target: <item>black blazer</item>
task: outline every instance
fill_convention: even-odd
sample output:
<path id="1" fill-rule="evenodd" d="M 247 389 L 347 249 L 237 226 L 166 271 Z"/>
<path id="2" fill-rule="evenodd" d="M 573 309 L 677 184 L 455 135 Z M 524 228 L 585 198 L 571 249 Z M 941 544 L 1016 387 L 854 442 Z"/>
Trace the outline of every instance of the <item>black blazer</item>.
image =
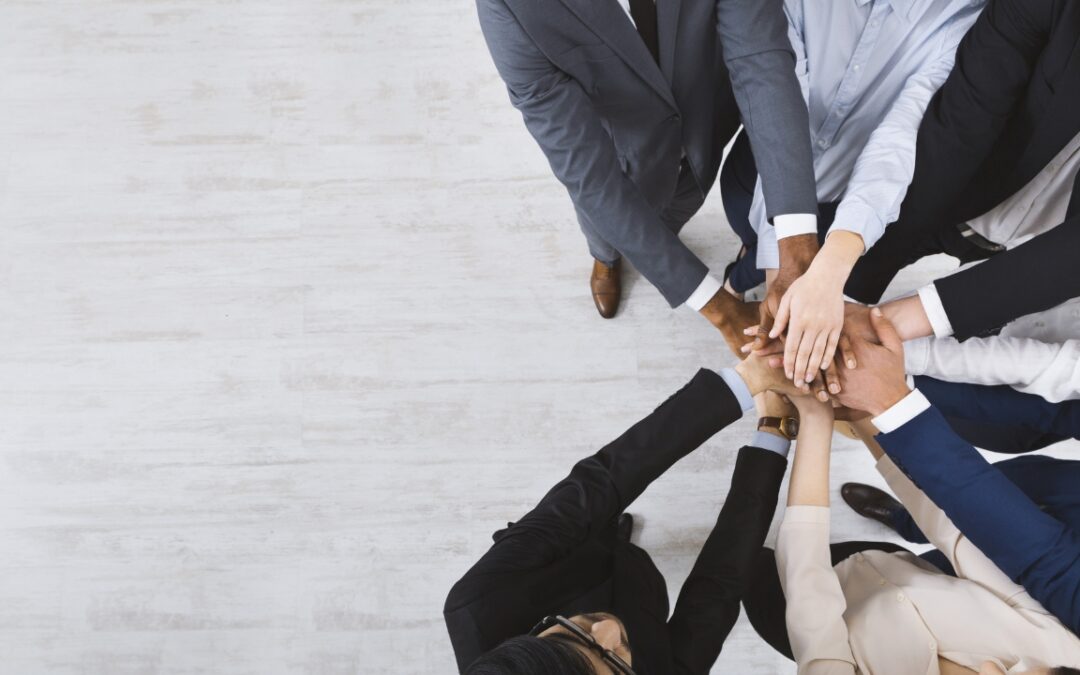
<path id="1" fill-rule="evenodd" d="M 888 227 L 884 236 L 857 264 L 846 289 L 849 295 L 864 302 L 876 302 L 899 270 L 929 252 L 925 243 L 937 232 L 987 212 L 1023 187 L 1080 131 L 1080 3 L 1073 0 L 991 0 L 959 46 L 954 70 L 930 103 L 919 130 L 914 175 L 897 221 Z M 1022 281 L 1027 270 L 1017 270 L 1011 282 Z"/>
<path id="2" fill-rule="evenodd" d="M 493 547 L 453 586 L 446 601 L 444 615 L 459 669 L 463 672 L 474 659 L 511 637 L 523 634 L 546 615 L 560 613 L 567 616 L 590 611 L 609 611 L 626 624 L 635 671 L 641 674 L 707 674 L 737 618 L 740 600 L 772 519 L 787 461 L 778 454 L 749 446 L 740 451 L 729 495 L 670 616 L 665 581 L 644 549 L 615 539 L 613 523 L 653 480 L 742 414 L 738 401 L 720 376 L 704 369 L 660 407 L 598 453 L 579 462 L 527 515 L 495 534 Z"/>

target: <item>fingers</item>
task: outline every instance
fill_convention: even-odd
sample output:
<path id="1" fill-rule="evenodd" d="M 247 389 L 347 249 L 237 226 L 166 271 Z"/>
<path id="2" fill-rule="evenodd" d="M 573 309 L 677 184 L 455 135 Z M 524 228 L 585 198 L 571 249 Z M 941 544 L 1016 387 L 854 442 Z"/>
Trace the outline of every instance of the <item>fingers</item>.
<path id="1" fill-rule="evenodd" d="M 784 359 L 784 369 L 786 377 L 797 382 L 802 382 L 801 378 L 795 378 L 796 361 L 803 335 L 801 326 L 793 326 L 789 331 L 785 342 Z"/>
<path id="2" fill-rule="evenodd" d="M 833 395 L 840 393 L 842 388 L 840 383 L 839 370 L 836 360 L 830 363 L 824 372 L 824 379 L 829 393 Z"/>
<path id="3" fill-rule="evenodd" d="M 773 338 L 779 337 L 788 327 L 788 323 L 790 316 L 791 299 L 789 293 L 785 293 L 781 301 L 777 312 L 775 318 L 769 331 L 769 336 Z"/>
<path id="4" fill-rule="evenodd" d="M 857 361 L 851 339 L 846 333 L 842 333 L 839 338 L 838 345 L 842 360 L 848 369 L 853 369 L 857 367 Z"/>
<path id="5" fill-rule="evenodd" d="M 893 325 L 883 314 L 879 308 L 875 307 L 870 314 L 870 321 L 882 345 L 892 352 L 902 352 L 902 340 Z"/>
<path id="6" fill-rule="evenodd" d="M 826 380 L 820 371 L 814 379 L 811 388 L 815 396 L 819 401 L 824 402 L 828 401 L 830 399 L 826 384 Z"/>
<path id="7" fill-rule="evenodd" d="M 839 329 L 829 333 L 826 343 L 825 352 L 822 357 L 821 363 L 819 369 L 824 370 L 834 365 L 834 359 L 836 354 L 839 338 L 841 333 Z"/>
<path id="8" fill-rule="evenodd" d="M 756 329 L 756 337 L 753 343 L 753 350 L 763 349 L 769 343 L 769 332 L 773 324 L 773 317 L 769 306 L 769 302 L 766 300 L 759 305 L 759 316 L 760 322 Z"/>
<path id="9" fill-rule="evenodd" d="M 813 380 L 817 375 L 825 364 L 823 362 L 823 356 L 829 340 L 829 335 L 826 333 L 819 333 L 813 341 L 812 346 L 808 360 L 804 378 L 808 382 Z M 809 338 L 803 341 L 810 343 Z M 802 350 L 800 348 L 800 355 Z"/>

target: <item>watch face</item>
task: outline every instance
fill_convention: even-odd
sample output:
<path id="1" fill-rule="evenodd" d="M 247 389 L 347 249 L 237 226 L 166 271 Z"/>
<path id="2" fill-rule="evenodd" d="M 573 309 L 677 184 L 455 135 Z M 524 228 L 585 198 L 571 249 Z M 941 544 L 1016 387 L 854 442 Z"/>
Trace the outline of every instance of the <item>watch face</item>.
<path id="1" fill-rule="evenodd" d="M 798 419 L 790 417 L 781 418 L 780 426 L 780 430 L 790 439 L 797 437 L 799 429 L 799 423 Z"/>

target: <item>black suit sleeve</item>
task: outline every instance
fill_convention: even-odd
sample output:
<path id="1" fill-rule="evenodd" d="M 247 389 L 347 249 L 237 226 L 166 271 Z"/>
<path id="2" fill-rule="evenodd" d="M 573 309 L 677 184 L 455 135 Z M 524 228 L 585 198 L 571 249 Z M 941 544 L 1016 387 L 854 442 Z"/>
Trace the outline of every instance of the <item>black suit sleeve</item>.
<path id="1" fill-rule="evenodd" d="M 731 488 L 717 521 L 681 591 L 669 624 L 669 635 L 676 672 L 687 675 L 707 675 L 718 656 L 725 640 L 738 618 L 740 602 L 753 577 L 754 568 L 775 512 L 779 490 L 788 461 L 775 452 L 753 447 L 743 447 L 740 452 L 732 477 Z"/>
<path id="2" fill-rule="evenodd" d="M 935 250 L 931 242 L 939 229 L 957 224 L 953 212 L 958 199 L 966 192 L 1025 95 L 1039 57 L 1046 46 L 1053 25 L 1055 0 L 991 0 L 959 45 L 953 71 L 928 105 L 917 138 L 915 170 L 897 222 L 890 225 L 882 237 L 857 264 L 845 291 L 861 302 L 877 302 L 898 270 Z"/>
<path id="3" fill-rule="evenodd" d="M 917 144 L 915 174 L 903 207 L 911 207 L 912 213 L 904 215 L 904 220 L 929 226 L 945 225 L 952 202 L 972 181 L 982 163 L 986 160 L 1027 89 L 1039 57 L 1046 45 L 1053 22 L 1053 0 L 992 0 L 959 45 L 954 70 L 931 102 L 921 124 Z"/>
<path id="4" fill-rule="evenodd" d="M 1080 213 L 1076 213 L 1080 204 L 1080 174 L 1075 180 L 1070 210 L 1072 214 L 1063 223 L 1015 248 L 997 255 L 983 263 L 936 281 L 935 285 L 956 337 L 960 339 L 979 335 L 1000 327 L 1021 316 L 1049 309 L 1080 295 L 1080 270 L 1077 266 L 1077 255 L 1080 250 Z"/>
<path id="5" fill-rule="evenodd" d="M 460 669 L 505 639 L 528 630 L 539 617 L 529 615 L 529 596 L 518 581 L 565 558 L 605 529 L 654 480 L 680 459 L 742 415 L 741 405 L 722 378 L 716 373 L 702 368 L 691 381 L 649 415 L 594 455 L 576 463 L 568 476 L 553 487 L 533 510 L 497 535 L 495 544 L 452 589 L 443 609 Z M 523 610 L 520 620 L 503 621 L 501 626 L 476 626 L 468 607 L 490 594 L 493 602 Z"/>

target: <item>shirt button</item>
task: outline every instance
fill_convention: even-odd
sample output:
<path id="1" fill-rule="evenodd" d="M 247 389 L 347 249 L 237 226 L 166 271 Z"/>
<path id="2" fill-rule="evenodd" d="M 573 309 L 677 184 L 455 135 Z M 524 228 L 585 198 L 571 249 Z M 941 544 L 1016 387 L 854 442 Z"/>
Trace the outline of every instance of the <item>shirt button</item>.
<path id="1" fill-rule="evenodd" d="M 928 644 L 930 649 L 936 651 L 937 646 L 935 641 L 931 640 Z"/>
<path id="2" fill-rule="evenodd" d="M 887 583 L 886 582 L 884 579 L 879 579 L 878 585 L 883 586 Z"/>
<path id="3" fill-rule="evenodd" d="M 823 149 L 827 148 L 829 144 L 827 140 L 821 139 L 822 140 L 818 140 L 818 146 Z"/>
<path id="4" fill-rule="evenodd" d="M 870 26 L 875 28 L 879 25 L 879 21 L 875 19 L 876 20 L 874 20 L 870 22 Z"/>
<path id="5" fill-rule="evenodd" d="M 905 598 L 904 594 L 902 593 L 898 593 L 897 596 L 897 601 L 900 602 L 904 602 Z"/>
<path id="6" fill-rule="evenodd" d="M 858 553 L 855 557 L 858 562 L 862 562 L 864 561 L 864 557 L 862 553 Z"/>
<path id="7" fill-rule="evenodd" d="M 855 71 L 859 71 L 861 67 L 861 64 L 857 64 L 853 66 L 853 70 Z"/>

